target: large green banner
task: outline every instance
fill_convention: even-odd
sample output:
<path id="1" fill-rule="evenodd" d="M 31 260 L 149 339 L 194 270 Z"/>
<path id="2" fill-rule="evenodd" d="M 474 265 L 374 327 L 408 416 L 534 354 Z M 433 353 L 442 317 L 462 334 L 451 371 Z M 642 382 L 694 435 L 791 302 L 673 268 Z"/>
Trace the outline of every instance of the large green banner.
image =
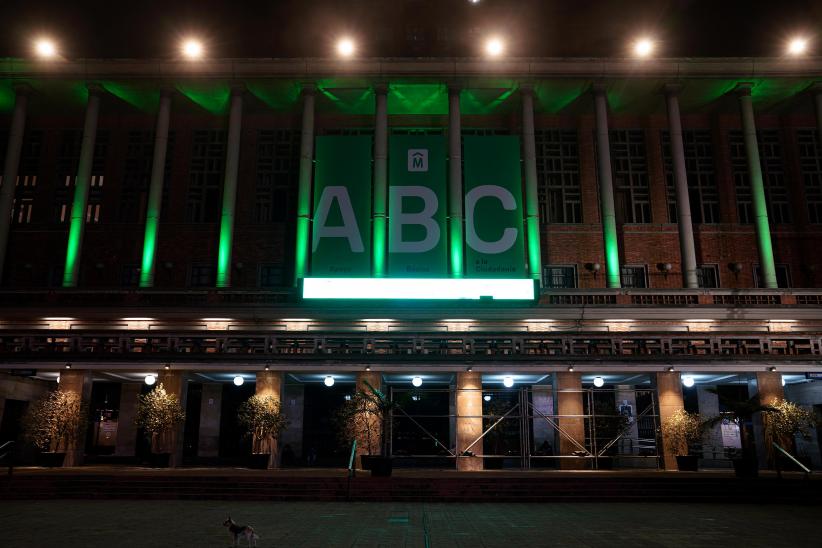
<path id="1" fill-rule="evenodd" d="M 371 200 L 371 136 L 322 136 L 316 138 L 316 155 L 312 236 L 311 271 L 313 277 L 366 277 L 370 275 L 371 265 L 371 230 L 370 226 Z"/>
<path id="2" fill-rule="evenodd" d="M 525 278 L 525 270 L 520 157 L 520 146 L 518 136 L 465 136 L 463 140 L 464 160 L 464 203 L 466 250 L 466 278 Z"/>
<path id="3" fill-rule="evenodd" d="M 447 248 L 445 224 L 446 198 L 446 138 L 440 135 L 395 135 L 390 138 L 388 213 L 389 219 L 388 256 L 390 276 L 404 278 L 447 277 Z"/>

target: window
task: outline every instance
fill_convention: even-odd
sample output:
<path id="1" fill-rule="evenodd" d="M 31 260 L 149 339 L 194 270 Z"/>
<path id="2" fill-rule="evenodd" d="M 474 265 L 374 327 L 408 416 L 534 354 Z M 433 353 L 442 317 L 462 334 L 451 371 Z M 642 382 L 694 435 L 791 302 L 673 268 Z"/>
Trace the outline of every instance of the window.
<path id="1" fill-rule="evenodd" d="M 801 129 L 796 132 L 799 150 L 799 159 L 808 213 L 809 221 L 816 224 L 822 223 L 822 158 L 818 129 Z"/>
<path id="2" fill-rule="evenodd" d="M 537 130 L 535 134 L 536 150 L 536 160 L 539 200 L 539 214 L 542 223 L 581 223 L 581 193 L 579 177 L 579 158 L 577 132 L 572 130 Z"/>
<path id="3" fill-rule="evenodd" d="M 625 288 L 647 288 L 647 267 L 643 265 L 641 266 L 621 266 L 621 285 Z"/>
<path id="4" fill-rule="evenodd" d="M 11 222 L 17 224 L 28 224 L 32 222 L 33 207 L 38 179 L 39 161 L 42 148 L 42 131 L 32 131 L 26 133 L 23 142 L 12 209 Z"/>
<path id="5" fill-rule="evenodd" d="M 610 141 L 613 173 L 614 179 L 614 193 L 615 209 L 618 223 L 651 223 L 649 181 L 646 154 L 645 136 L 643 130 L 615 130 L 610 132 Z"/>
<path id="6" fill-rule="evenodd" d="M 788 288 L 792 287 L 789 266 L 785 264 L 776 264 L 775 267 L 778 288 Z M 765 287 L 760 266 L 757 263 L 754 267 L 754 278 L 756 288 L 761 288 Z"/>
<path id="7" fill-rule="evenodd" d="M 146 210 L 154 155 L 155 135 L 154 131 L 129 131 L 122 190 L 118 216 L 119 221 L 130 223 L 143 222 L 146 218 Z M 169 185 L 171 174 L 171 161 L 173 157 L 174 133 L 169 131 L 167 145 L 162 196 L 161 215 L 165 216 Z"/>
<path id="8" fill-rule="evenodd" d="M 260 288 L 267 288 L 282 287 L 283 283 L 283 269 L 282 265 L 276 264 L 270 265 L 262 265 L 260 269 Z"/>
<path id="9" fill-rule="evenodd" d="M 215 267 L 212 265 L 192 265 L 190 269 L 189 285 L 192 287 L 213 287 L 215 284 Z"/>
<path id="10" fill-rule="evenodd" d="M 718 265 L 701 265 L 697 267 L 696 272 L 698 283 L 698 287 L 703 288 L 719 288 L 719 276 Z"/>
<path id="11" fill-rule="evenodd" d="M 712 138 L 710 130 L 682 130 L 692 222 L 697 223 L 719 223 L 719 195 L 716 183 L 714 161 L 712 150 Z M 674 180 L 670 135 L 669 131 L 662 131 L 662 145 L 667 194 L 669 222 L 676 223 L 677 219 L 676 194 Z"/>
<path id="12" fill-rule="evenodd" d="M 226 132 L 221 130 L 202 130 L 194 132 L 193 138 L 189 185 L 186 204 L 186 221 L 191 222 L 215 222 L 219 220 L 220 210 L 221 192 L 226 149 Z"/>
<path id="13" fill-rule="evenodd" d="M 264 130 L 259 132 L 257 147 L 257 166 L 256 197 L 254 213 L 254 220 L 259 223 L 282 222 L 287 219 L 290 203 L 290 198 L 296 185 L 299 171 L 300 147 L 300 131 L 288 129 Z"/>
<path id="14" fill-rule="evenodd" d="M 82 130 L 70 130 L 63 133 L 57 161 L 57 181 L 54 197 L 54 221 L 65 224 L 70 218 L 82 141 Z M 102 195 L 105 178 L 105 161 L 108 148 L 108 131 L 98 131 L 96 135 L 90 182 L 86 216 L 86 223 L 96 223 L 101 221 Z"/>
<path id="15" fill-rule="evenodd" d="M 546 288 L 577 288 L 576 266 L 571 265 L 567 266 L 563 265 L 548 265 L 543 268 L 543 283 Z"/>
<path id="16" fill-rule="evenodd" d="M 791 219 L 789 198 L 785 178 L 779 130 L 758 130 L 757 137 L 768 215 L 770 221 L 777 224 L 790 223 Z M 729 140 L 731 152 L 731 161 L 735 187 L 739 222 L 743 224 L 750 224 L 754 222 L 754 216 L 752 200 L 752 192 L 743 135 L 741 131 L 736 130 L 729 133 Z"/>

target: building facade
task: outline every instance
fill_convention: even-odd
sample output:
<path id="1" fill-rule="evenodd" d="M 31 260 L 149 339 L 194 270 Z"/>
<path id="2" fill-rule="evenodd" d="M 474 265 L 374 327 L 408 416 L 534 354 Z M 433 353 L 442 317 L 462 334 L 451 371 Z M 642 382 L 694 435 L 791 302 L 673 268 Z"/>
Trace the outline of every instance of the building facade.
<path id="1" fill-rule="evenodd" d="M 0 188 L 0 261 L 2 277 L 0 320 L 4 434 L 11 438 L 25 401 L 56 385 L 80 392 L 91 404 L 90 431 L 76 455 L 134 457 L 141 449 L 131 418 L 146 375 L 155 375 L 186 404 L 187 421 L 177 434 L 176 463 L 240 458 L 236 405 L 254 390 L 278 396 L 291 423 L 281 440 L 291 462 L 339 464 L 345 452 L 328 417 L 366 379 L 401 404 L 390 423 L 388 450 L 403 463 L 474 469 L 485 467 L 597 467 L 605 456 L 627 467 L 676 466 L 658 430 L 677 408 L 716 416 L 732 398 L 787 399 L 820 412 L 822 321 L 818 243 L 822 236 L 822 89 L 817 86 L 822 66 L 817 59 L 558 60 L 380 60 L 287 60 L 5 62 L 1 67 L 3 178 Z M 736 424 L 715 425 L 698 451 L 709 466 L 727 466 Z M 817 433 L 789 448 L 816 466 L 822 465 Z M 764 466 L 773 453 L 759 417 L 750 424 Z"/>

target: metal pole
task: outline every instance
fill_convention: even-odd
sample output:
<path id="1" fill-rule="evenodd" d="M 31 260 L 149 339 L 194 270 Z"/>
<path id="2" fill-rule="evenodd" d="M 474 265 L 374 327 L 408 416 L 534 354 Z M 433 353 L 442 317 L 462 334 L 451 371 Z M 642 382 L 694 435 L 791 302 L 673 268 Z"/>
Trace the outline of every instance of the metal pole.
<path id="1" fill-rule="evenodd" d="M 460 89 L 452 86 L 449 90 L 449 190 L 448 211 L 450 262 L 450 271 L 451 277 L 462 278 L 464 274 L 463 235 L 463 210 L 461 140 Z"/>
<path id="2" fill-rule="evenodd" d="M 377 85 L 375 89 L 376 99 L 375 126 L 374 157 L 374 192 L 372 225 L 373 233 L 373 277 L 384 277 L 387 273 L 387 171 L 388 118 L 387 111 L 387 85 Z"/>
<path id="3" fill-rule="evenodd" d="M 740 84 L 736 89 L 740 105 L 743 131 L 751 188 L 761 272 L 765 288 L 778 288 L 777 282 L 765 194 L 758 147 L 750 84 Z"/>
<path id="4" fill-rule="evenodd" d="M 28 97 L 28 89 L 24 86 L 15 86 L 15 103 L 10 126 L 3 173 L 2 186 L 0 186 L 0 281 L 3 281 L 4 264 L 11 224 L 12 207 L 18 173 L 20 157 L 22 149 L 26 117 Z"/>
<path id="5" fill-rule="evenodd" d="M 311 216 L 311 202 L 314 137 L 314 118 L 315 88 L 313 84 L 303 88 L 303 107 L 301 141 L 298 187 L 297 214 L 294 285 L 298 284 L 299 280 L 306 277 L 308 269 L 309 240 Z"/>
<path id="6" fill-rule="evenodd" d="M 534 120 L 533 88 L 524 85 L 521 89 L 522 109 L 522 137 L 524 158 L 526 227 L 527 239 L 529 273 L 531 278 L 541 281 L 542 273 L 540 229 L 540 223 L 538 211 L 538 196 Z"/>
<path id="7" fill-rule="evenodd" d="M 230 111 L 225 173 L 223 190 L 222 211 L 221 215 L 216 284 L 219 289 L 231 286 L 231 266 L 234 220 L 236 205 L 237 183 L 238 176 L 243 102 L 242 96 L 243 90 L 240 86 L 232 89 Z"/>
<path id="8" fill-rule="evenodd" d="M 681 265 L 684 288 L 697 288 L 698 286 L 696 258 L 686 167 L 678 97 L 679 88 L 675 86 L 666 86 L 666 100 L 669 128 L 671 151 L 673 162 L 673 171 L 676 196 L 678 230 L 681 256 Z"/>
<path id="9" fill-rule="evenodd" d="M 597 86 L 593 88 L 596 118 L 596 135 L 600 201 L 606 268 L 606 287 L 611 288 L 621 288 L 619 257 L 619 251 L 614 202 L 609 136 L 606 91 L 604 87 Z"/>
<path id="10" fill-rule="evenodd" d="M 146 288 L 154 286 L 155 270 L 155 261 L 159 223 L 161 211 L 168 138 L 171 98 L 169 90 L 162 90 L 157 118 L 151 176 L 148 198 L 143 253 L 140 276 L 140 287 Z"/>
<path id="11" fill-rule="evenodd" d="M 89 95 L 86 109 L 80 156 L 77 175 L 75 181 L 75 188 L 70 218 L 70 225 L 65 264 L 63 283 L 63 287 L 76 287 L 78 282 L 85 222 L 96 137 L 100 98 L 100 89 L 96 86 L 90 85 L 88 89 Z"/>

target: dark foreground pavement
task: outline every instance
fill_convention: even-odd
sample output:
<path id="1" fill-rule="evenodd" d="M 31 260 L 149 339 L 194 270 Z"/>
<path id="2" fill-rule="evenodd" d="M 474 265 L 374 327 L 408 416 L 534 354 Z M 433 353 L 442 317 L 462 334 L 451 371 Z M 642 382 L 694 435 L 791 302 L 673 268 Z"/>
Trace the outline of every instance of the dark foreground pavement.
<path id="1" fill-rule="evenodd" d="M 229 537 L 221 524 L 229 512 L 236 521 L 253 525 L 260 535 L 259 547 L 503 547 L 510 548 L 556 546 L 590 547 L 741 546 L 746 548 L 785 546 L 796 547 L 819 546 L 819 506 L 670 503 L 402 503 L 163 501 L 63 501 L 0 501 L 0 545 L 6 548 L 81 547 L 143 548 L 148 547 L 229 547 Z"/>

